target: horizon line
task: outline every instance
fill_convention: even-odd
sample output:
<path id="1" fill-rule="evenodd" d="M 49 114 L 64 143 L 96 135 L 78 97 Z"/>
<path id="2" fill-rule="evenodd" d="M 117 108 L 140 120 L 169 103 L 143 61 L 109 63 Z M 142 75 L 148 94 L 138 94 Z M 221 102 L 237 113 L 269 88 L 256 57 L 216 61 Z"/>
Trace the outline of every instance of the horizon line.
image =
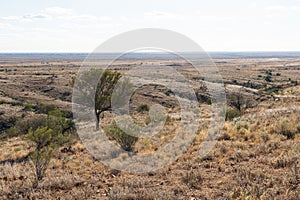
<path id="1" fill-rule="evenodd" d="M 248 51 L 202 51 L 205 53 L 300 53 L 300 50 L 258 50 L 256 51 L 250 50 Z M 0 50 L 0 54 L 92 54 L 93 52 L 72 52 L 64 51 L 58 52 L 53 51 L 46 52 L 48 51 L 39 51 L 41 52 L 35 51 L 29 52 L 24 51 L 8 52 L 1 52 Z M 127 52 L 130 53 L 168 53 L 170 52 L 152 51 L 142 51 L 138 52 Z M 117 53 L 127 53 L 125 52 L 94 52 L 96 53 L 110 54 Z M 174 52 L 177 53 L 199 53 L 199 51 L 184 51 L 182 52 Z"/>

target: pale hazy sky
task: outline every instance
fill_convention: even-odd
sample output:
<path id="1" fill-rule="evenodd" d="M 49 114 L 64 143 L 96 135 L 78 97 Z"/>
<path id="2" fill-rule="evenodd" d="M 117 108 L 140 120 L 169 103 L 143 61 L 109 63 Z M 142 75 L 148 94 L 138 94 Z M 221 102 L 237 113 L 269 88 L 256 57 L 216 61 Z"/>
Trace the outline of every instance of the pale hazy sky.
<path id="1" fill-rule="evenodd" d="M 218 0 L 132 0 L 45 0 L 41 1 L 37 0 L 10 0 L 0 2 L 0 52 L 90 52 L 105 40 L 122 32 L 140 28 L 164 28 L 179 32 L 194 40 L 207 51 L 300 51 L 300 0 L 294 0 Z"/>

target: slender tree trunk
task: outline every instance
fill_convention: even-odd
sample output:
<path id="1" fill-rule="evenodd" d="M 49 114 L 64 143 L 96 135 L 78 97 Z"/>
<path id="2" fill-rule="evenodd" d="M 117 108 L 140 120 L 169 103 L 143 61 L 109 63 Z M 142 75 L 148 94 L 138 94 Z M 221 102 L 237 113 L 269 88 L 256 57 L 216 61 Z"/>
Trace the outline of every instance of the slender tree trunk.
<path id="1" fill-rule="evenodd" d="M 100 113 L 97 112 L 96 115 L 96 125 L 95 128 L 97 132 L 99 129 L 99 123 Z"/>

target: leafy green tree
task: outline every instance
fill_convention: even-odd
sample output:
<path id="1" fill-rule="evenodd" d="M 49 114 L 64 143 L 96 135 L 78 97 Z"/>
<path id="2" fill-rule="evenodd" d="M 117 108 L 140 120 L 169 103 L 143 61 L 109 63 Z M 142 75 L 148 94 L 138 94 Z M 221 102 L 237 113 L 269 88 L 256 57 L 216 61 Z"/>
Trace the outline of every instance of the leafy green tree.
<path id="1" fill-rule="evenodd" d="M 121 77 L 121 73 L 117 72 L 117 71 L 97 69 L 91 69 L 91 70 L 83 72 L 80 77 L 76 78 L 76 89 L 80 91 L 81 94 L 82 95 L 76 98 L 83 99 L 82 104 L 86 104 L 86 106 L 90 106 L 94 103 L 95 106 L 94 109 L 96 117 L 96 130 L 99 130 L 99 124 L 100 116 L 103 112 L 111 109 L 111 99 L 114 88 L 116 84 Z M 84 100 L 89 100 L 87 102 Z M 70 81 L 74 83 L 74 81 Z M 94 83 L 97 82 L 97 84 Z"/>
<path id="2" fill-rule="evenodd" d="M 107 111 L 111 108 L 111 99 L 114 88 L 116 84 L 121 77 L 121 73 L 109 70 L 105 70 L 102 74 L 102 75 L 98 83 L 95 96 L 95 111 L 97 122 L 96 126 L 96 130 L 100 129 L 99 128 L 99 119 L 102 112 Z"/>

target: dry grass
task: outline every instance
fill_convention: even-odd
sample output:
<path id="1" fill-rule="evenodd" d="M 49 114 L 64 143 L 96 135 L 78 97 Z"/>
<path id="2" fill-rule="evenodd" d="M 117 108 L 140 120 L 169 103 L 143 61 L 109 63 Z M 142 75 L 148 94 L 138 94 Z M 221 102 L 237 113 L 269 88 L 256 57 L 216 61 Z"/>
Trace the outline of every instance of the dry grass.
<path id="1" fill-rule="evenodd" d="M 188 151 L 175 162 L 162 169 L 144 174 L 132 174 L 111 169 L 92 158 L 85 148 L 79 141 L 70 147 L 63 147 L 57 150 L 46 173 L 46 177 L 37 188 L 32 188 L 33 173 L 31 163 L 25 158 L 32 150 L 29 144 L 21 137 L 11 138 L 0 142 L 0 199 L 128 199 L 254 199 L 300 199 L 300 141 L 299 108 L 299 101 L 295 96 L 299 95 L 299 85 L 281 90 L 278 94 L 255 96 L 257 100 L 257 106 L 244 109 L 241 117 L 232 121 L 227 121 L 214 148 L 205 157 L 198 157 L 202 141 L 206 134 L 207 124 L 205 120 L 199 127 L 199 133 Z M 17 98 L 27 101 L 53 102 L 60 108 L 70 109 L 70 102 L 63 101 L 62 93 L 70 91 L 67 79 L 73 75 L 78 68 L 67 68 L 71 63 L 65 66 L 65 70 L 60 69 L 59 63 L 52 63 L 54 66 L 49 72 L 35 67 L 22 70 L 15 66 L 19 70 L 6 73 L 1 71 L 0 76 L 5 77 L 5 91 L 0 95 L 6 100 L 13 101 Z M 267 87 L 271 87 L 277 84 L 288 84 L 285 80 L 290 77 L 294 80 L 300 75 L 293 70 L 284 70 L 278 67 L 279 62 L 264 63 L 265 67 L 257 63 L 261 59 L 252 59 L 246 60 L 232 59 L 221 64 L 221 72 L 224 77 L 224 81 L 230 85 L 228 88 L 237 88 L 231 84 L 233 76 L 239 85 L 251 79 L 252 83 L 263 87 L 265 82 L 257 76 L 263 73 L 266 68 L 272 69 L 274 73 L 280 72 L 282 76 L 276 77 L 278 82 L 267 83 Z M 175 107 L 167 112 L 170 116 L 163 131 L 151 139 L 143 138 L 136 143 L 133 151 L 144 153 L 151 153 L 165 144 L 172 138 L 181 118 L 174 112 L 180 109 Z M 10 112 L 14 115 L 20 114 L 23 106 L 3 104 L 1 108 L 5 109 L 5 118 Z M 133 117 L 140 125 L 146 125 L 147 119 L 146 113 L 133 113 Z M 209 118 L 210 106 L 205 104 L 200 106 L 202 119 Z M 103 121 L 105 127 L 111 123 L 111 115 L 106 112 Z M 54 87 L 48 94 L 40 90 L 48 89 L 50 84 Z M 31 89 L 18 87 L 25 84 Z M 192 74 L 188 69 L 185 73 Z"/>

